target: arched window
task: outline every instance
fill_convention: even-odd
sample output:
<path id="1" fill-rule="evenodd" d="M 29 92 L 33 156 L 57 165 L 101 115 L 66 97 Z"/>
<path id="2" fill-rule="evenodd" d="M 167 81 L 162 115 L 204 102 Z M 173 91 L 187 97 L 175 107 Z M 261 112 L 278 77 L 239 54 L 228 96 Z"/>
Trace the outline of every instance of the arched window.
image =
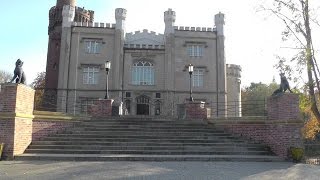
<path id="1" fill-rule="evenodd" d="M 134 62 L 132 69 L 132 84 L 137 85 L 154 85 L 154 67 L 152 63 L 145 61 L 139 61 L 135 63 Z"/>

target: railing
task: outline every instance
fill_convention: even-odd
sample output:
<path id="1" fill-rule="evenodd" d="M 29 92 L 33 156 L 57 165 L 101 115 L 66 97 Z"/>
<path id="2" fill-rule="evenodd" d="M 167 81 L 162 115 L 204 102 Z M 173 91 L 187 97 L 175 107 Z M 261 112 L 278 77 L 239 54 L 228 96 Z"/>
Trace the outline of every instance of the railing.
<path id="1" fill-rule="evenodd" d="M 100 98 L 75 97 L 75 90 L 67 90 L 47 89 L 36 89 L 35 98 L 35 102 L 34 106 L 35 110 L 45 111 L 62 112 L 66 112 L 73 115 L 79 114 L 88 115 L 88 107 L 96 102 Z M 266 104 L 266 100 L 257 100 L 255 101 L 232 101 L 221 103 L 223 102 L 206 102 L 205 107 L 211 109 L 211 117 L 232 117 L 255 116 L 267 116 Z M 159 101 L 156 99 L 150 99 L 150 101 L 146 103 L 149 109 L 148 115 L 176 116 L 177 118 L 181 112 L 181 105 L 179 105 L 179 100 L 173 100 L 169 102 L 164 102 L 164 100 Z M 125 114 L 129 115 L 136 114 L 137 101 L 130 100 L 130 107 L 126 103 L 126 99 L 124 98 L 122 109 Z M 98 91 L 93 91 L 98 93 L 103 94 L 104 90 Z M 81 89 L 76 91 L 81 92 Z M 59 91 L 63 92 L 65 93 L 59 93 Z M 85 90 L 86 92 L 91 90 Z M 159 112 L 157 112 L 159 108 Z"/>

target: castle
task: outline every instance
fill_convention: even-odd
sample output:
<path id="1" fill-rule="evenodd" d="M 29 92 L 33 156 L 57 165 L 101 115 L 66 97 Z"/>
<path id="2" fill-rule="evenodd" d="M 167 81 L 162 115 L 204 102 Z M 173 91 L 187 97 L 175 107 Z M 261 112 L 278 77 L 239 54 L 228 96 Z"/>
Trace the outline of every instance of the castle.
<path id="1" fill-rule="evenodd" d="M 129 33 L 125 32 L 125 22 L 128 10 L 119 7 L 115 11 L 115 24 L 94 22 L 94 12 L 77 7 L 75 0 L 57 0 L 57 5 L 50 10 L 49 37 L 47 67 L 46 88 L 57 90 L 56 102 L 58 111 L 78 113 L 86 113 L 89 105 L 99 98 L 104 98 L 106 91 L 107 78 L 104 65 L 106 61 L 111 61 L 111 67 L 108 77 L 108 82 L 110 98 L 115 99 L 116 104 L 122 102 L 127 114 L 134 115 L 175 115 L 179 104 L 182 104 L 189 99 L 189 78 L 188 65 L 192 64 L 194 68 L 191 78 L 194 101 L 203 101 L 212 106 L 216 105 L 216 112 L 213 108 L 213 115 L 220 116 L 228 116 L 228 103 L 234 104 L 239 109 L 231 116 L 241 116 L 240 105 L 241 101 L 240 86 L 241 70 L 240 65 L 226 64 L 224 45 L 225 38 L 224 33 L 224 14 L 219 13 L 214 16 L 215 27 L 193 27 L 175 26 L 176 12 L 170 9 L 164 12 L 165 29 L 163 34 L 145 30 Z M 218 113 L 222 108 L 222 113 Z"/>

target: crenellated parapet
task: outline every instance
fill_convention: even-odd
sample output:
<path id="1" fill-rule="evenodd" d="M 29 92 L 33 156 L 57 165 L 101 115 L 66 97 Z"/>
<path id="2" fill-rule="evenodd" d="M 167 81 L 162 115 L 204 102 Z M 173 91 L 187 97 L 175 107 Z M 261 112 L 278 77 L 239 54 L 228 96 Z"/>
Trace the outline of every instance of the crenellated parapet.
<path id="1" fill-rule="evenodd" d="M 164 45 L 160 45 L 148 44 L 124 44 L 125 49 L 126 48 L 135 49 L 164 49 L 165 47 Z"/>
<path id="2" fill-rule="evenodd" d="M 92 22 L 74 22 L 73 21 L 72 26 L 79 27 L 83 27 L 98 28 L 110 28 L 114 29 L 116 26 L 116 24 L 112 23 L 108 23 Z"/>
<path id="3" fill-rule="evenodd" d="M 227 76 L 231 77 L 240 78 L 241 78 L 241 75 L 242 69 L 240 65 L 230 64 L 225 65 L 227 66 Z"/>
<path id="4" fill-rule="evenodd" d="M 127 44 L 140 44 L 157 45 L 164 45 L 164 35 L 162 34 L 157 34 L 156 32 L 152 31 L 149 32 L 147 29 L 142 30 L 144 31 L 136 31 L 133 33 L 126 33 L 125 42 Z"/>
<path id="5" fill-rule="evenodd" d="M 216 28 L 208 27 L 197 27 L 181 26 L 174 26 L 174 30 L 185 31 L 194 31 L 209 32 L 215 32 L 216 30 Z"/>
<path id="6" fill-rule="evenodd" d="M 74 10 L 76 10 L 75 21 L 80 22 L 93 22 L 94 20 L 94 11 L 90 10 L 86 10 L 83 6 L 83 8 L 79 7 L 75 7 L 77 8 Z"/>

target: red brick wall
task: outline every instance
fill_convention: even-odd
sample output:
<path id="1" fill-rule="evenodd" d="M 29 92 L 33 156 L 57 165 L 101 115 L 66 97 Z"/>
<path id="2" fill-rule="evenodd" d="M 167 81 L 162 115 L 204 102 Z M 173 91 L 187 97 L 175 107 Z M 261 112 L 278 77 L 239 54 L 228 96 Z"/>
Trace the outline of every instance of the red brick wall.
<path id="1" fill-rule="evenodd" d="M 186 118 L 197 119 L 206 119 L 210 117 L 210 113 L 208 113 L 209 109 L 205 107 L 205 103 L 203 102 L 189 102 L 185 103 Z"/>
<path id="2" fill-rule="evenodd" d="M 5 144 L 4 148 L 3 155 L 7 157 L 12 158 L 16 155 L 23 153 L 27 146 L 31 143 L 32 131 L 32 118 L 33 112 L 34 94 L 34 90 L 31 88 L 22 84 L 14 84 L 9 83 L 1 85 L 0 100 L 0 142 Z"/>
<path id="3" fill-rule="evenodd" d="M 32 137 L 32 141 L 41 139 L 42 138 L 52 134 L 57 134 L 55 133 L 60 132 L 72 127 L 74 127 L 75 122 L 73 121 L 68 121 L 50 120 L 34 120 L 32 129 L 33 129 Z"/>
<path id="4" fill-rule="evenodd" d="M 267 105 L 268 119 L 275 120 L 295 120 L 300 119 L 299 104 L 299 97 L 297 94 L 289 93 L 284 93 L 276 96 L 272 96 L 267 99 Z"/>
<path id="5" fill-rule="evenodd" d="M 226 131 L 234 135 L 240 136 L 265 144 L 270 147 L 273 152 L 277 155 L 286 158 L 288 155 L 288 149 L 291 147 L 303 147 L 303 143 L 301 133 L 301 129 L 304 123 L 300 122 L 287 122 L 273 121 L 268 120 L 264 121 L 260 121 L 259 123 L 251 122 L 240 122 L 242 121 L 227 122 L 223 124 L 217 124 L 218 127 L 222 127 Z"/>
<path id="6" fill-rule="evenodd" d="M 94 105 L 89 106 L 88 111 L 88 113 L 92 116 L 96 117 L 100 117 L 111 116 L 112 114 L 112 104 L 114 100 L 112 99 L 98 99 L 94 104 Z"/>

